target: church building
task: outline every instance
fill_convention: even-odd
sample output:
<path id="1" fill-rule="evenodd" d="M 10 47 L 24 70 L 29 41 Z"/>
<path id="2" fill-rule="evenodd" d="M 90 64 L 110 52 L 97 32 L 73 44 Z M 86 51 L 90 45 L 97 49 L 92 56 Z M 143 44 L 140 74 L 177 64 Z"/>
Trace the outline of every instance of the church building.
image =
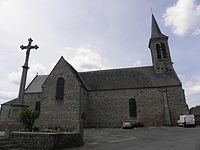
<path id="1" fill-rule="evenodd" d="M 138 122 L 148 126 L 176 125 L 176 121 L 179 115 L 184 114 L 188 114 L 188 107 L 186 103 L 184 91 L 182 87 L 182 84 L 173 67 L 168 42 L 168 37 L 161 32 L 153 15 L 152 16 L 151 36 L 149 42 L 149 48 L 151 52 L 152 62 L 152 66 L 104 70 L 83 72 L 77 72 L 62 56 L 59 60 L 49 75 L 37 75 L 28 86 L 25 91 L 24 98 L 25 104 L 35 109 L 36 108 L 40 110 L 40 114 L 35 125 L 41 129 L 61 127 L 67 129 L 75 130 L 79 123 L 80 119 L 84 120 L 84 127 L 119 127 L 122 125 L 122 121 L 127 120 L 134 122 Z M 1 105 L 2 110 L 1 117 L 1 122 L 3 128 L 6 124 L 8 122 L 14 126 L 20 126 L 19 118 L 17 116 L 17 108 L 14 104 L 19 100 L 17 98 Z"/>

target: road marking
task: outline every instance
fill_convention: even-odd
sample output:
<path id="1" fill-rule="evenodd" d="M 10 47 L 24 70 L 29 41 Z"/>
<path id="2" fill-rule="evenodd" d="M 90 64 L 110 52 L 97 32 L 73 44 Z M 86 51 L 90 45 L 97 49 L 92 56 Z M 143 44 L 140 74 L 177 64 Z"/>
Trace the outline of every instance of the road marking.
<path id="1" fill-rule="evenodd" d="M 95 136 L 97 137 L 92 137 L 95 138 L 103 138 L 103 136 Z"/>
<path id="2" fill-rule="evenodd" d="M 95 145 L 99 143 L 94 142 L 92 143 L 86 143 L 89 145 Z"/>
<path id="3" fill-rule="evenodd" d="M 136 137 L 129 137 L 131 138 L 124 139 L 114 140 L 109 141 L 107 142 L 113 143 L 126 141 L 136 139 Z"/>

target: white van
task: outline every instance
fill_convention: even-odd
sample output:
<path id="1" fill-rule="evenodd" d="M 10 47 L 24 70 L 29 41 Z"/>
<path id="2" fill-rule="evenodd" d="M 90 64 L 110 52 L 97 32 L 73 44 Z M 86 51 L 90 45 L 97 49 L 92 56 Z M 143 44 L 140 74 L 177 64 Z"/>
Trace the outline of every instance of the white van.
<path id="1" fill-rule="evenodd" d="M 179 119 L 177 121 L 177 125 L 180 126 L 186 127 L 187 126 L 195 126 L 196 124 L 195 125 L 195 120 L 194 115 L 183 115 L 179 116 Z"/>

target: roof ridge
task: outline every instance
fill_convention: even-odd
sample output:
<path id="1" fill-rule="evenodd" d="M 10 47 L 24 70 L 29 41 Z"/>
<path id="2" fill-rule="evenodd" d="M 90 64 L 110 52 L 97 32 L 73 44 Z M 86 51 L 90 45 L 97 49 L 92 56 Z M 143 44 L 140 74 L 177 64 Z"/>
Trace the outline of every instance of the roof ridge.
<path id="1" fill-rule="evenodd" d="M 145 68 L 150 68 L 154 66 L 142 66 L 140 67 L 134 67 L 120 68 L 107 69 L 97 70 L 89 71 L 77 72 L 79 73 L 83 73 L 96 72 L 102 72 L 107 71 L 120 70 L 134 69 L 138 69 L 142 68 L 140 69 Z"/>
<path id="2" fill-rule="evenodd" d="M 48 76 L 48 74 L 44 74 L 46 75 L 36 75 L 39 76 Z"/>

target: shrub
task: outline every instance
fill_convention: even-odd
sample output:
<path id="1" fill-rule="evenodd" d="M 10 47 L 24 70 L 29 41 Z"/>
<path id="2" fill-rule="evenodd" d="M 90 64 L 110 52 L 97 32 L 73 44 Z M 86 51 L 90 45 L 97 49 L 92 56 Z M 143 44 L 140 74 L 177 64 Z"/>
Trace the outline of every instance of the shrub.
<path id="1" fill-rule="evenodd" d="M 28 107 L 28 108 L 23 109 L 21 113 L 20 114 L 20 120 L 24 125 L 26 130 L 27 129 L 29 130 L 27 131 L 32 131 L 32 128 L 35 122 L 35 118 L 36 120 L 39 116 L 39 115 L 38 111 L 37 111 L 33 109 Z"/>

